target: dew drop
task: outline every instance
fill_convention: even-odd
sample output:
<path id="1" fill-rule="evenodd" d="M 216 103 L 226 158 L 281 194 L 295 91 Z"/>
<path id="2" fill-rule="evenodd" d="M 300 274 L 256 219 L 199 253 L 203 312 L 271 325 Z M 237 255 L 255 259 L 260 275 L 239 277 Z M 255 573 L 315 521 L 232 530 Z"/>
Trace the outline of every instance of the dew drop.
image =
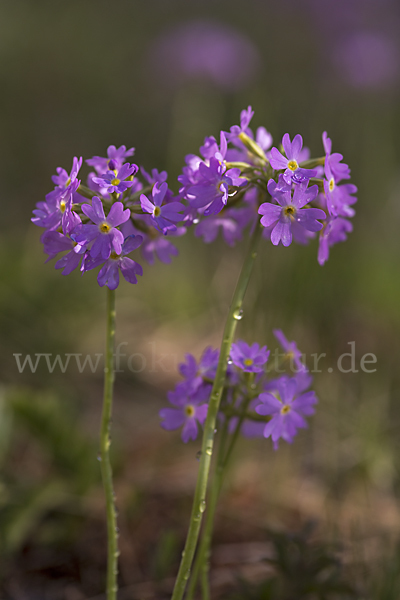
<path id="1" fill-rule="evenodd" d="M 196 454 L 196 459 L 199 461 L 202 455 L 202 451 L 200 449 Z"/>
<path id="2" fill-rule="evenodd" d="M 233 363 L 232 359 L 229 355 L 227 363 L 229 365 L 233 364 Z"/>
<path id="3" fill-rule="evenodd" d="M 236 309 L 233 313 L 233 318 L 238 321 L 242 319 L 243 317 L 243 310 L 241 309 Z"/>
<path id="4" fill-rule="evenodd" d="M 102 460 L 102 458 L 100 452 L 97 454 L 97 460 L 101 462 Z"/>
<path id="5" fill-rule="evenodd" d="M 212 454 L 212 448 L 207 448 L 206 451 L 205 451 L 208 456 L 211 456 Z"/>
<path id="6" fill-rule="evenodd" d="M 199 508 L 200 512 L 203 513 L 204 513 L 204 512 L 206 508 L 206 503 L 203 499 L 200 503 Z"/>
<path id="7" fill-rule="evenodd" d="M 196 219 L 193 219 L 193 224 L 195 224 L 195 225 L 199 223 L 199 219 L 198 218 L 194 218 Z"/>
<path id="8" fill-rule="evenodd" d="M 214 429 L 214 434 L 218 433 L 217 432 L 217 429 Z"/>
<path id="9" fill-rule="evenodd" d="M 183 578 L 186 582 L 189 578 L 190 574 L 190 570 L 188 571 L 185 573 L 184 572 Z"/>

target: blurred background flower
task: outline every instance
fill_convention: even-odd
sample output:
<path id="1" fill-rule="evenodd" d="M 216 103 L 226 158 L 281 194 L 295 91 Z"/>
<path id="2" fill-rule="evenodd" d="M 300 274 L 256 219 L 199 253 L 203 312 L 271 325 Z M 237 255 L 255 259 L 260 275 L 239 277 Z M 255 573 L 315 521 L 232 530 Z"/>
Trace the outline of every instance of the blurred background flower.
<path id="1" fill-rule="evenodd" d="M 149 68 L 156 78 L 158 83 L 166 87 L 174 87 L 185 83 L 191 80 L 197 80 L 210 82 L 218 88 L 233 93 L 244 88 L 253 81 L 260 70 L 261 64 L 260 56 L 256 47 L 249 37 L 236 28 L 230 26 L 223 22 L 201 19 L 187 21 L 180 24 L 169 27 L 151 42 L 149 53 Z"/>

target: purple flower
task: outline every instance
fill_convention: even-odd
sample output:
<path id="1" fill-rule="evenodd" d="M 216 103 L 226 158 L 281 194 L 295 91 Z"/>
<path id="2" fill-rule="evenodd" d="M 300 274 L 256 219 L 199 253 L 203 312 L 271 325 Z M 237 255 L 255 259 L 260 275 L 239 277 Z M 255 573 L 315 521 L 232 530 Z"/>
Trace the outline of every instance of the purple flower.
<path id="1" fill-rule="evenodd" d="M 207 404 L 211 390 L 212 385 L 202 386 L 194 391 L 190 383 L 182 382 L 176 386 L 175 390 L 168 393 L 168 401 L 177 408 L 163 408 L 159 413 L 160 418 L 163 419 L 160 426 L 167 430 L 174 430 L 183 426 L 181 437 L 184 443 L 196 439 L 198 432 L 198 424 L 203 425 L 207 415 L 208 404 Z"/>
<path id="2" fill-rule="evenodd" d="M 251 419 L 244 419 L 241 427 L 240 432 L 244 437 L 248 438 L 263 437 L 263 433 L 265 428 L 265 422 L 261 422 L 255 421 Z M 234 417 L 230 419 L 229 428 L 229 432 L 232 433 L 235 431 L 238 421 L 238 417 Z M 254 411 L 259 404 L 259 400 L 257 396 L 250 402 L 248 406 L 248 411 Z M 243 397 L 242 396 L 236 404 L 236 408 L 240 410 L 241 405 L 243 401 Z"/>
<path id="3" fill-rule="evenodd" d="M 226 171 L 226 166 L 213 156 L 208 167 L 205 163 L 200 163 L 199 168 L 199 183 L 187 189 L 187 197 L 192 207 L 197 208 L 207 207 L 204 212 L 204 215 L 209 215 L 218 214 L 227 203 L 229 192 L 229 186 L 240 186 L 246 183 L 246 179 L 240 177 L 240 169 L 234 168 Z"/>
<path id="4" fill-rule="evenodd" d="M 310 415 L 314 413 L 313 405 L 317 403 L 315 392 L 311 391 L 302 393 L 296 397 L 298 389 L 298 384 L 295 378 L 282 377 L 277 383 L 277 387 L 279 398 L 268 392 L 261 393 L 259 399 L 262 403 L 255 408 L 256 412 L 261 415 L 271 415 L 272 417 L 265 427 L 263 435 L 266 439 L 271 436 L 275 451 L 278 447 L 278 440 L 281 438 L 288 443 L 292 443 L 298 428 L 306 428 L 307 424 L 302 415 Z"/>
<path id="5" fill-rule="evenodd" d="M 243 341 L 239 340 L 237 342 L 232 344 L 230 354 L 233 364 L 241 369 L 245 372 L 259 373 L 263 371 L 263 366 L 268 360 L 270 352 L 265 345 L 260 349 L 260 345 L 254 342 L 251 346 Z"/>
<path id="6" fill-rule="evenodd" d="M 93 158 L 86 160 L 87 164 L 95 168 L 98 174 L 103 174 L 112 167 L 117 169 L 121 168 L 126 158 L 134 154 L 135 148 L 126 149 L 126 146 L 122 145 L 117 149 L 114 145 L 110 145 L 107 150 L 107 158 L 103 158 L 98 156 L 94 156 Z M 110 161 L 112 162 L 110 167 Z"/>
<path id="7" fill-rule="evenodd" d="M 231 142 L 239 136 L 243 132 L 253 137 L 252 130 L 248 127 L 254 115 L 254 111 L 253 111 L 251 106 L 249 105 L 247 109 L 242 110 L 240 116 L 240 126 L 235 125 L 230 128 L 230 133 L 227 134 L 227 139 Z"/>
<path id="8" fill-rule="evenodd" d="M 109 170 L 104 174 L 99 177 L 93 177 L 92 179 L 94 183 L 105 189 L 106 193 L 115 193 L 120 194 L 124 192 L 133 185 L 133 177 L 137 173 L 138 169 L 137 165 L 134 164 L 124 163 L 120 169 Z"/>
<path id="9" fill-rule="evenodd" d="M 241 133 L 245 133 L 249 138 L 254 139 L 253 131 L 250 129 L 249 125 L 254 113 L 250 105 L 247 109 L 241 111 L 240 120 L 240 126 L 235 125 L 230 128 L 230 133 L 225 133 L 228 140 L 234 147 L 228 149 L 225 157 L 228 162 L 233 162 L 237 161 L 242 162 L 246 162 L 250 164 L 254 164 L 258 163 L 256 158 L 245 146 L 239 137 Z M 265 153 L 268 151 L 272 144 L 272 135 L 262 126 L 257 129 L 256 134 L 255 141 Z"/>
<path id="10" fill-rule="evenodd" d="M 343 158 L 342 154 L 336 153 L 332 153 L 332 144 L 331 139 L 327 135 L 326 131 L 322 133 L 323 144 L 326 155 L 325 161 L 328 161 L 331 171 L 336 183 L 337 183 L 343 179 L 350 179 L 350 169 L 347 164 L 341 162 Z"/>
<path id="11" fill-rule="evenodd" d="M 245 89 L 254 78 L 260 66 L 260 58 L 257 50 L 251 39 L 239 31 L 227 25 L 209 20 L 201 20 L 198 19 L 184 22 L 164 31 L 154 43 L 149 57 L 150 61 L 150 68 L 154 73 L 153 78 L 159 87 L 162 83 L 176 91 L 176 86 L 189 80 L 196 79 L 213 83 L 218 89 L 234 91 L 240 89 Z"/>
<path id="12" fill-rule="evenodd" d="M 74 228 L 81 223 L 81 219 L 76 213 L 72 212 L 70 221 L 69 221 L 66 234 L 61 233 L 55 230 L 48 230 L 42 235 L 41 240 L 44 245 L 44 251 L 48 256 L 47 262 L 62 252 L 69 251 L 63 257 L 59 259 L 55 265 L 55 269 L 63 269 L 62 275 L 68 275 L 78 266 L 83 255 L 86 250 L 86 245 L 80 245 L 73 241 L 69 235 Z"/>
<path id="13" fill-rule="evenodd" d="M 177 248 L 168 240 L 164 237 L 159 237 L 154 239 L 150 238 L 146 239 L 143 244 L 141 250 L 143 256 L 146 261 L 150 264 L 154 264 L 155 260 L 156 255 L 160 261 L 166 264 L 170 264 L 173 256 L 177 256 L 179 253 Z"/>
<path id="14" fill-rule="evenodd" d="M 205 243 L 210 243 L 215 240 L 220 230 L 225 241 L 229 246 L 234 246 L 236 242 L 242 239 L 243 230 L 253 218 L 255 213 L 251 208 L 243 207 L 245 208 L 233 208 L 229 209 L 220 216 L 216 215 L 202 220 L 196 227 L 195 234 L 198 237 L 202 237 Z"/>
<path id="15" fill-rule="evenodd" d="M 92 205 L 86 204 L 82 204 L 82 210 L 85 215 L 89 217 L 94 224 L 86 224 L 78 225 L 71 235 L 72 239 L 80 244 L 89 244 L 89 242 L 94 241 L 90 251 L 91 258 L 95 258 L 99 256 L 103 259 L 108 259 L 113 251 L 118 255 L 121 254 L 124 237 L 122 233 L 116 228 L 130 218 L 130 209 L 124 210 L 123 204 L 120 201 L 113 204 L 107 217 L 105 217 L 103 206 L 101 200 L 95 195 L 92 200 Z"/>
<path id="16" fill-rule="evenodd" d="M 324 170 L 325 171 L 324 188 L 327 206 L 330 216 L 336 216 L 349 217 L 354 216 L 355 212 L 351 205 L 355 203 L 358 199 L 351 195 L 357 192 L 357 187 L 351 183 L 343 184 L 338 186 L 331 168 L 330 161 L 326 159 Z"/>
<path id="17" fill-rule="evenodd" d="M 127 237 L 122 245 L 120 255 L 112 251 L 110 256 L 100 270 L 97 279 L 98 283 L 102 288 L 105 284 L 111 290 L 115 290 L 119 284 L 119 272 L 120 270 L 125 280 L 132 284 L 137 284 L 137 275 L 143 276 L 143 271 L 142 266 L 126 256 L 140 246 L 143 240 L 142 236 L 138 235 L 132 235 Z M 89 256 L 84 268 L 84 270 L 90 270 L 95 268 L 105 261 L 100 257 L 93 259 Z"/>
<path id="18" fill-rule="evenodd" d="M 182 215 L 180 214 L 185 208 L 183 204 L 179 202 L 172 202 L 162 205 L 169 186 L 165 183 L 155 183 L 152 192 L 152 203 L 145 194 L 141 194 L 140 199 L 141 205 L 143 212 L 150 213 L 152 225 L 157 229 L 165 234 L 170 230 L 176 230 L 176 223 L 182 220 Z"/>
<path id="19" fill-rule="evenodd" d="M 329 257 L 330 247 L 337 243 L 346 241 L 348 232 L 349 234 L 353 229 L 352 223 L 346 219 L 338 217 L 329 220 L 321 231 L 320 234 L 318 256 L 318 261 L 320 265 L 323 265 Z"/>
<path id="20" fill-rule="evenodd" d="M 166 171 L 163 171 L 159 172 L 156 168 L 152 169 L 151 174 L 149 173 L 141 166 L 140 171 L 143 175 L 147 182 L 152 186 L 156 183 L 161 183 L 159 184 L 166 182 L 168 175 Z"/>
<path id="21" fill-rule="evenodd" d="M 399 83 L 399 69 L 400 61 L 398 43 L 398 36 L 394 37 L 389 31 L 361 31 L 353 32 L 345 38 L 341 36 L 335 46 L 332 57 L 339 74 L 350 87 L 367 90 L 386 90 Z M 381 15 L 386 13 L 392 19 L 394 15 L 393 7 L 384 9 L 381 2 L 377 7 L 380 13 L 377 22 L 379 22 Z M 358 14 L 357 25 L 361 22 Z M 398 27 L 398 23 L 395 24 L 394 32 Z"/>
<path id="22" fill-rule="evenodd" d="M 258 212 L 264 216 L 261 219 L 261 224 L 265 227 L 273 226 L 271 233 L 271 242 L 276 246 L 281 241 L 284 246 L 289 246 L 292 241 L 292 224 L 296 223 L 305 229 L 311 231 L 317 231 L 321 230 L 323 226 L 317 219 L 325 219 L 326 215 L 323 210 L 314 208 L 305 209 L 301 208 L 316 198 L 318 191 L 318 186 L 312 186 L 307 189 L 307 183 L 296 185 L 292 196 L 291 186 L 286 184 L 281 174 L 278 185 L 272 178 L 268 183 L 268 190 L 271 195 L 279 204 L 279 206 L 268 202 L 262 204 L 259 208 Z"/>
<path id="23" fill-rule="evenodd" d="M 79 180 L 75 179 L 63 189 L 57 188 L 52 192 L 46 195 L 46 202 L 41 202 L 36 205 L 36 208 L 33 212 L 34 216 L 31 220 L 35 225 L 49 229 L 57 229 L 61 224 L 65 234 L 71 217 L 71 209 L 73 196 L 80 184 Z"/>
<path id="24" fill-rule="evenodd" d="M 215 377 L 218 363 L 219 351 L 215 350 L 208 346 L 204 351 L 198 363 L 192 354 L 186 354 L 184 363 L 180 363 L 179 368 L 180 373 L 185 379 L 187 383 L 191 385 L 192 389 L 198 389 L 203 384 L 205 379 L 212 381 Z"/>
<path id="25" fill-rule="evenodd" d="M 299 183 L 316 176 L 317 172 L 314 170 L 301 168 L 299 165 L 302 159 L 301 154 L 303 143 L 302 136 L 298 134 L 294 137 L 293 142 L 290 141 L 290 136 L 286 133 L 283 137 L 282 144 L 285 151 L 286 157 L 282 155 L 280 151 L 274 147 L 271 149 L 270 156 L 270 163 L 273 169 L 278 170 L 286 169 L 283 175 L 285 181 L 289 184 L 292 182 Z"/>
<path id="26" fill-rule="evenodd" d="M 287 357 L 292 361 L 296 367 L 298 373 L 306 373 L 307 369 L 302 360 L 302 354 L 293 340 L 289 342 L 281 330 L 275 328 L 273 331 L 275 337 L 278 341 L 286 353 Z M 292 365 L 292 371 L 293 369 L 293 363 Z"/>
<path id="27" fill-rule="evenodd" d="M 46 196 L 46 200 L 51 200 L 62 197 L 67 196 L 70 190 L 72 185 L 77 178 L 80 169 L 82 165 L 82 156 L 78 161 L 78 158 L 74 156 L 73 161 L 72 169 L 69 175 L 63 168 L 57 168 L 57 175 L 52 176 L 52 182 L 56 184 L 56 188 Z"/>

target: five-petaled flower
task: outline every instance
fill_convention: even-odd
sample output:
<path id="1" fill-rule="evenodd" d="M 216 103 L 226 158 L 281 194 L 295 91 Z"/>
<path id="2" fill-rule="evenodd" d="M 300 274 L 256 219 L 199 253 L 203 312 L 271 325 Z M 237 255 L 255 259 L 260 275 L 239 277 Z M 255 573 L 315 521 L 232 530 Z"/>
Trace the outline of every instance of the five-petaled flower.
<path id="1" fill-rule="evenodd" d="M 263 367 L 268 360 L 270 352 L 265 345 L 260 349 L 260 345 L 254 342 L 251 346 L 242 340 L 238 340 L 236 343 L 232 344 L 230 355 L 233 364 L 245 372 L 259 373 L 263 371 Z"/>
<path id="2" fill-rule="evenodd" d="M 103 258 L 99 256 L 93 259 L 89 253 L 86 257 L 84 265 L 85 270 L 90 270 L 95 268 L 101 264 L 103 265 L 98 274 L 97 281 L 102 288 L 105 284 L 111 290 L 115 290 L 119 284 L 119 272 L 120 270 L 125 280 L 132 284 L 137 284 L 137 275 L 143 276 L 143 270 L 141 265 L 126 256 L 139 247 L 143 241 L 143 237 L 139 235 L 131 235 L 127 237 L 122 245 L 120 255 L 113 250 L 105 263 Z"/>
<path id="3" fill-rule="evenodd" d="M 105 192 L 110 194 L 113 193 L 120 194 L 124 192 L 133 185 L 133 176 L 137 173 L 138 169 L 137 165 L 134 164 L 124 163 L 120 169 L 114 168 L 114 170 L 110 170 L 98 177 L 93 177 L 93 182 L 100 186 Z M 116 167 L 113 160 L 110 160 L 111 166 Z"/>
<path id="4" fill-rule="evenodd" d="M 140 197 L 141 207 L 144 212 L 151 214 L 151 222 L 154 227 L 165 234 L 172 230 L 172 231 L 176 231 L 176 223 L 182 220 L 182 215 L 180 214 L 185 208 L 183 204 L 175 201 L 164 204 L 163 203 L 168 190 L 168 184 L 164 182 L 160 184 L 158 182 L 154 184 L 152 191 L 152 197 L 153 203 L 144 193 Z"/>
<path id="5" fill-rule="evenodd" d="M 208 405 L 207 404 L 211 390 L 211 385 L 202 386 L 194 390 L 190 382 L 185 381 L 180 383 L 176 386 L 175 390 L 168 393 L 168 401 L 177 408 L 164 408 L 158 413 L 162 420 L 161 425 L 165 430 L 174 430 L 183 426 L 181 437 L 186 444 L 190 439 L 196 439 L 198 432 L 198 423 L 203 425 L 207 415 Z"/>
<path id="6" fill-rule="evenodd" d="M 287 184 L 281 174 L 278 185 L 272 178 L 268 183 L 268 190 L 272 197 L 278 202 L 279 206 L 268 202 L 261 204 L 258 211 L 262 215 L 261 224 L 265 227 L 272 227 L 271 234 L 271 241 L 275 246 L 281 242 L 285 246 L 289 246 L 292 241 L 292 224 L 296 223 L 305 229 L 313 232 L 321 230 L 323 226 L 317 219 L 325 219 L 326 215 L 323 210 L 315 208 L 302 208 L 307 204 L 316 198 L 318 191 L 318 185 L 307 187 L 307 182 L 295 185 L 292 197 L 292 186 Z"/>
<path id="7" fill-rule="evenodd" d="M 281 438 L 288 443 L 292 443 L 293 439 L 297 432 L 297 428 L 307 428 L 307 423 L 302 415 L 311 415 L 315 412 L 313 406 L 318 402 L 314 390 L 298 394 L 298 383 L 295 378 L 291 378 L 284 376 L 278 380 L 276 385 L 278 397 L 268 392 L 264 392 L 259 395 L 260 404 L 254 409 L 257 413 L 264 416 L 268 415 L 272 416 L 271 420 L 266 424 L 263 434 L 266 439 L 271 436 L 275 451 L 278 447 L 278 440 Z"/>
<path id="8" fill-rule="evenodd" d="M 286 156 L 286 157 L 275 147 L 272 148 L 270 154 L 270 163 L 273 169 L 278 170 L 284 169 L 283 179 L 289 184 L 293 182 L 298 183 L 309 180 L 311 177 L 315 177 L 318 171 L 300 167 L 300 160 L 303 143 L 302 135 L 298 134 L 294 137 L 292 143 L 288 132 L 283 136 L 282 143 Z"/>
<path id="9" fill-rule="evenodd" d="M 115 202 L 111 207 L 109 214 L 105 216 L 103 205 L 99 197 L 94 196 L 92 200 L 92 205 L 87 204 L 83 204 L 81 208 L 84 214 L 89 217 L 93 224 L 82 224 L 77 226 L 71 235 L 72 239 L 79 244 L 88 244 L 94 242 L 90 249 L 90 254 L 93 259 L 99 256 L 104 259 L 108 259 L 113 250 L 117 255 L 121 254 L 124 238 L 123 233 L 116 228 L 130 218 L 130 209 L 124 210 L 124 205 L 120 202 Z"/>

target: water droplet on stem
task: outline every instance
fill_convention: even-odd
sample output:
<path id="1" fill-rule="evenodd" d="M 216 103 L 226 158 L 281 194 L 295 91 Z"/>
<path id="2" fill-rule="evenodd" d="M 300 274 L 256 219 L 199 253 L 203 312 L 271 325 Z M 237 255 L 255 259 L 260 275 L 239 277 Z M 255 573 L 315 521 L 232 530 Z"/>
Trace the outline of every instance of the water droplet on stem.
<path id="1" fill-rule="evenodd" d="M 233 313 L 233 318 L 238 321 L 242 319 L 243 317 L 243 310 L 241 309 L 236 309 Z"/>

